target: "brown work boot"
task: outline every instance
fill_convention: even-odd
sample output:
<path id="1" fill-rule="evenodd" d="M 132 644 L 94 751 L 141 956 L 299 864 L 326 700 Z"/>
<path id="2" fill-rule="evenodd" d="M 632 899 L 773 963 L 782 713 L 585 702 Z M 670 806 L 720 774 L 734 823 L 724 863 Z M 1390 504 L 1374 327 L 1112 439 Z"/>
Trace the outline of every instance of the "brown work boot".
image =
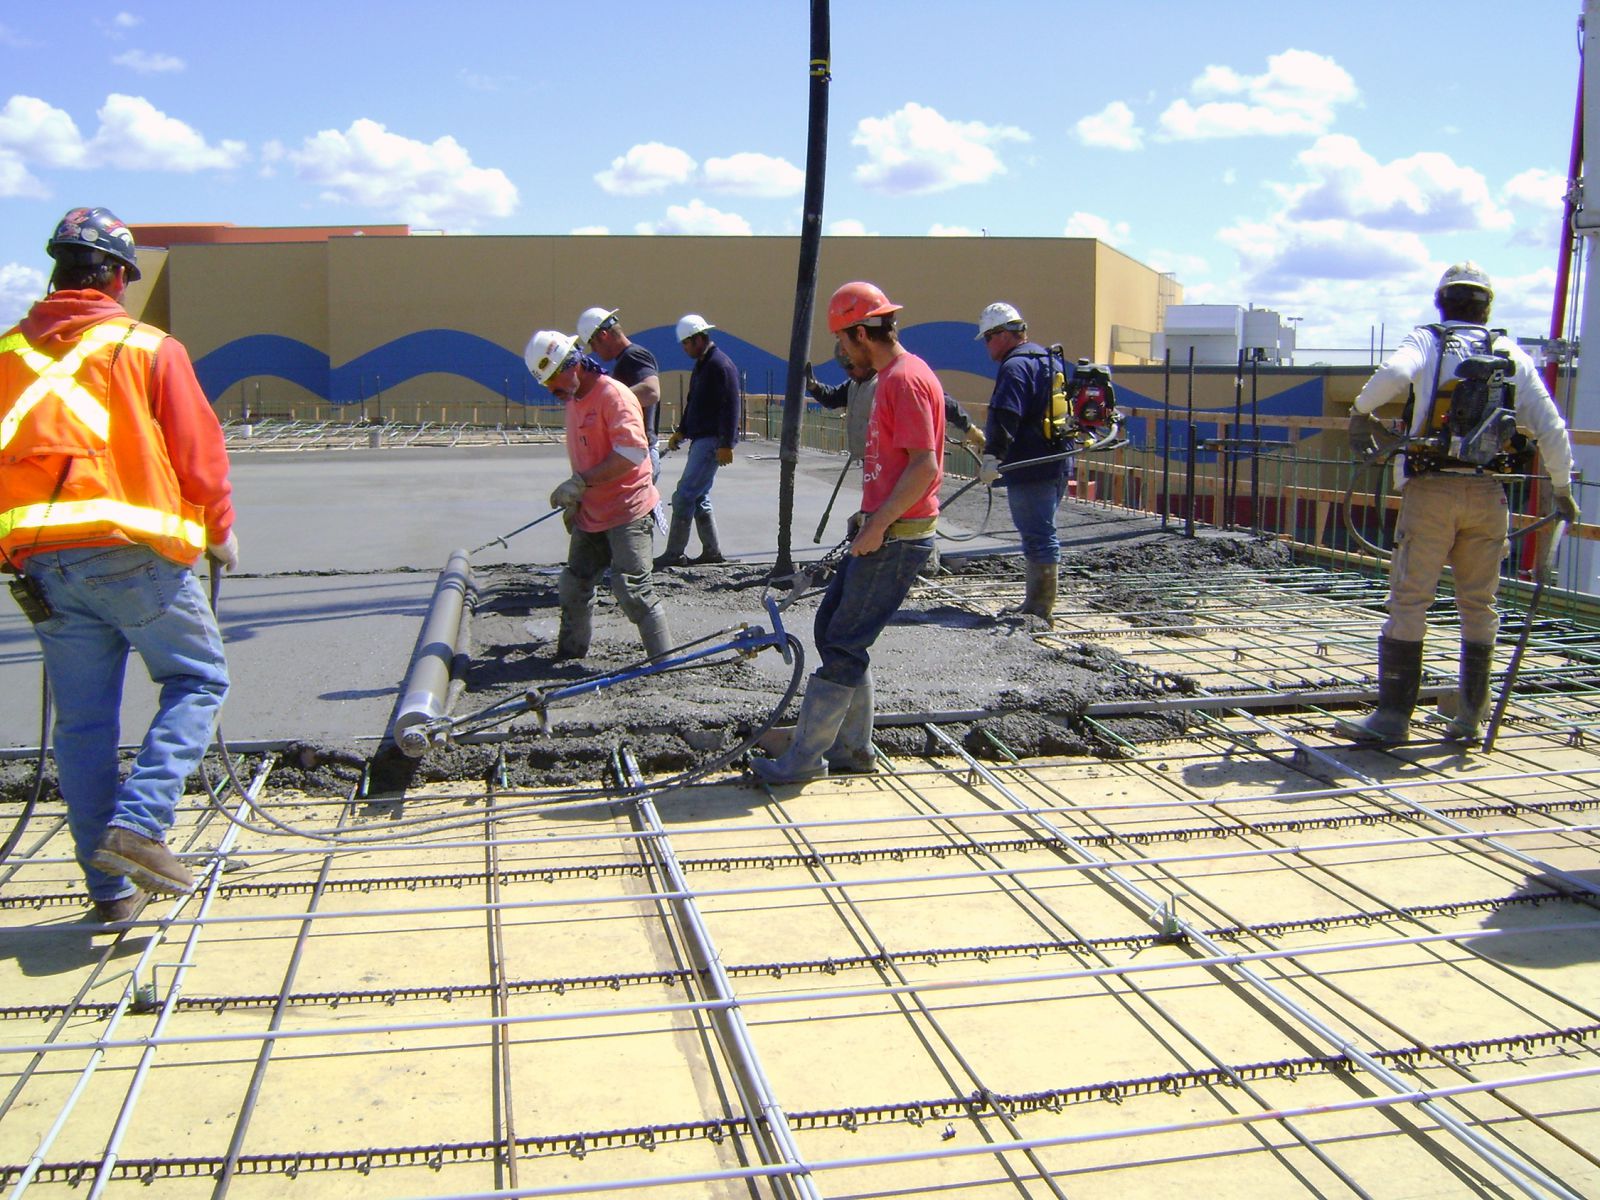
<path id="1" fill-rule="evenodd" d="M 162 841 L 145 837 L 125 828 L 112 826 L 107 831 L 91 859 L 91 865 L 112 875 L 127 875 L 139 888 L 152 893 L 182 895 L 194 888 L 194 878 Z"/>
<path id="2" fill-rule="evenodd" d="M 100 924 L 110 924 L 130 921 L 136 918 L 148 902 L 149 896 L 143 890 L 136 888 L 130 895 L 112 900 L 93 900 L 93 907 L 95 918 Z"/>

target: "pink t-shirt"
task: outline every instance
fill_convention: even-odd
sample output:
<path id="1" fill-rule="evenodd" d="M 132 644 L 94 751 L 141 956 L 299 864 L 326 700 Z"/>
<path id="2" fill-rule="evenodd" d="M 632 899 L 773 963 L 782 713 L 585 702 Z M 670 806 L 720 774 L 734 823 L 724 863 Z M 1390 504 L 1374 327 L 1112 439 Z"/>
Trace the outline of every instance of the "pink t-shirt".
<path id="1" fill-rule="evenodd" d="M 566 402 L 566 443 L 570 466 L 576 472 L 588 471 L 606 459 L 616 447 L 632 447 L 643 452 L 647 446 L 641 410 L 635 394 L 610 377 L 599 376 L 586 396 Z M 587 487 L 578 510 L 577 527 L 587 532 L 602 532 L 631 522 L 653 511 L 660 498 L 651 478 L 651 465 L 647 454 L 627 473 L 614 480 Z"/>
<path id="2" fill-rule="evenodd" d="M 945 429 L 943 388 L 933 370 L 919 357 L 908 352 L 898 356 L 878 374 L 863 469 L 862 510 L 873 513 L 885 502 L 905 469 L 912 451 L 934 450 L 937 472 L 926 492 L 901 515 L 910 518 L 937 516 L 939 509 L 938 495 L 943 473 L 942 451 Z"/>

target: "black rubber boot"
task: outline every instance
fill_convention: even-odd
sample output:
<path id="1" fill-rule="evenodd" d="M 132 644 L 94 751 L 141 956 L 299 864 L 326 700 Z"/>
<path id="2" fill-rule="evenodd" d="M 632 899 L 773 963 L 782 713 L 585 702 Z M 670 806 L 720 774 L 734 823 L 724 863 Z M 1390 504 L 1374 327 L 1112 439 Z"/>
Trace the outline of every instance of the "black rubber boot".
<path id="1" fill-rule="evenodd" d="M 719 538 L 713 514 L 705 512 L 700 512 L 695 515 L 695 525 L 702 547 L 702 554 L 688 561 L 693 564 L 700 565 L 718 564 L 727 562 L 720 550 Z"/>
<path id="2" fill-rule="evenodd" d="M 1339 729 L 1345 736 L 1372 743 L 1397 744 L 1407 741 L 1410 719 L 1419 696 L 1423 642 L 1379 637 L 1378 706 L 1372 714 L 1360 721 L 1339 721 Z"/>
<path id="3" fill-rule="evenodd" d="M 674 507 L 667 542 L 662 554 L 654 559 L 651 569 L 658 570 L 668 567 L 686 566 L 688 561 L 684 554 L 691 528 L 691 518 L 686 514 L 681 514 Z"/>
<path id="4" fill-rule="evenodd" d="M 1051 621 L 1058 590 L 1058 563 L 1025 562 L 1025 598 L 1018 612 L 1039 617 L 1047 622 Z"/>
<path id="5" fill-rule="evenodd" d="M 1461 646 L 1456 710 L 1447 728 L 1446 737 L 1452 740 L 1469 742 L 1477 740 L 1479 725 L 1487 717 L 1494 645 L 1463 642 Z"/>

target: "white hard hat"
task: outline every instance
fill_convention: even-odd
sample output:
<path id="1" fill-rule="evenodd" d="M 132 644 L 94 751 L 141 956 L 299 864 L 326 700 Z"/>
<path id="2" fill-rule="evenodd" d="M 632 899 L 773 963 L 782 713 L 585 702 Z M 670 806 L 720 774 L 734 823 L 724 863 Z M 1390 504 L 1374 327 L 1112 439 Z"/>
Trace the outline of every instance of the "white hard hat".
<path id="1" fill-rule="evenodd" d="M 1492 301 L 1494 293 L 1490 279 L 1486 272 L 1474 262 L 1469 260 L 1450 265 L 1442 275 L 1436 288 L 1436 297 L 1448 287 L 1459 286 L 1476 288 L 1485 292 Z"/>
<path id="2" fill-rule="evenodd" d="M 586 347 L 597 332 L 611 323 L 620 310 L 609 310 L 602 307 L 590 307 L 580 314 L 577 321 L 577 341 Z"/>
<path id="3" fill-rule="evenodd" d="M 1003 302 L 994 302 L 984 308 L 978 321 L 978 332 L 976 337 L 981 339 L 986 334 L 1007 325 L 1021 326 L 1025 324 L 1020 313 L 1013 305 Z"/>
<path id="4" fill-rule="evenodd" d="M 676 325 L 676 335 L 679 342 L 684 341 L 691 337 L 718 328 L 705 320 L 703 316 L 691 312 L 680 318 Z"/>
<path id="5" fill-rule="evenodd" d="M 558 331 L 542 330 L 535 333 L 526 345 L 524 356 L 527 367 L 540 384 L 546 384 L 572 360 L 579 348 L 575 339 Z"/>

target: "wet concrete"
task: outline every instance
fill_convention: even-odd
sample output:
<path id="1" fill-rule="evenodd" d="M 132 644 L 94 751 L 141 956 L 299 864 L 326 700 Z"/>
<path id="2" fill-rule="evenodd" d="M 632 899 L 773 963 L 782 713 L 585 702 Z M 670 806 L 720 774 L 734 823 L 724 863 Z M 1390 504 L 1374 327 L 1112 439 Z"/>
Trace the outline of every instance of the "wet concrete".
<path id="1" fill-rule="evenodd" d="M 436 574 L 452 550 L 503 533 L 542 511 L 543 496 L 566 469 L 560 446 L 249 456 L 234 464 L 246 566 L 255 572 L 224 581 L 220 613 L 235 683 L 222 723 L 234 744 L 274 743 L 277 784 L 331 795 L 350 792 L 386 729 Z M 1007 711 L 975 728 L 952 728 L 978 754 L 1061 754 L 1109 752 L 1079 719 L 1089 702 L 1160 695 L 1172 682 L 1143 679 L 1100 647 L 1041 643 L 1024 620 L 974 613 L 936 586 L 918 590 L 873 651 L 879 712 Z M 503 749 L 506 782 L 523 786 L 597 782 L 613 749 L 626 743 L 645 772 L 673 772 L 710 759 L 772 714 L 792 676 L 776 650 L 627 682 L 553 705 L 547 734 L 524 715 L 505 744 L 434 749 L 418 765 L 383 756 L 375 764 L 376 787 L 417 779 L 487 779 Z M 642 653 L 633 628 L 601 590 L 591 654 L 582 664 L 552 661 L 558 620 L 554 585 L 566 538 L 553 520 L 474 558 L 481 594 L 460 712 L 631 666 Z M 1189 538 L 1147 516 L 1069 502 L 1059 511 L 1064 576 L 1087 586 L 1094 604 L 1152 624 L 1181 624 L 1185 614 L 1146 576 L 1197 573 L 1217 563 L 1269 564 L 1282 556 L 1276 545 L 1233 535 Z M 778 467 L 772 446 L 748 442 L 714 490 L 725 549 L 737 560 L 723 567 L 686 568 L 657 575 L 677 643 L 726 641 L 742 623 L 768 628 L 763 586 L 775 551 L 774 514 Z M 1004 495 L 972 487 L 949 505 L 941 525 L 944 580 L 987 574 L 1016 587 L 1021 571 Z M 22 748 L 38 744 L 37 646 L 20 614 L 0 610 L 0 745 Z M 796 476 L 794 558 L 803 565 L 832 547 L 858 497 L 858 479 L 847 479 L 819 544 L 810 541 L 839 474 L 840 457 L 804 452 Z M 155 689 L 133 668 L 124 705 L 125 740 L 133 740 L 149 718 Z M 806 674 L 816 666 L 810 627 L 818 596 L 798 600 L 781 618 L 804 645 Z M 923 751 L 920 729 L 880 729 L 878 743 L 893 754 Z M 1115 732 L 1134 741 L 1172 733 L 1161 718 L 1121 718 Z M 6 770 L 8 795 L 32 774 L 30 764 Z M 671 457 L 663 470 L 662 490 L 669 493 L 681 464 Z"/>

